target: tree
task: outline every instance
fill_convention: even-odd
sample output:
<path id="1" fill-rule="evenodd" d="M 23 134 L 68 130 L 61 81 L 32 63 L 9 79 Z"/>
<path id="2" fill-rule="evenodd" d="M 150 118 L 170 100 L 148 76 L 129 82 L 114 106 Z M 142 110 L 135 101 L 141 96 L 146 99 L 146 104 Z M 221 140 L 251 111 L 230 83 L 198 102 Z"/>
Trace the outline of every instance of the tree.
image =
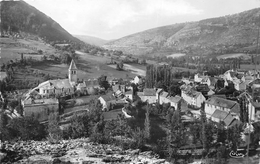
<path id="1" fill-rule="evenodd" d="M 88 137 L 90 133 L 89 132 L 89 127 L 90 129 L 88 122 L 89 124 L 89 120 L 90 120 L 88 115 L 86 114 L 85 114 L 82 116 L 76 114 L 75 113 L 71 119 L 70 118 L 70 123 L 71 123 L 68 129 L 68 131 L 65 137 L 68 138 L 73 138 Z"/>
<path id="2" fill-rule="evenodd" d="M 120 71 L 123 70 L 123 66 L 124 66 L 122 61 L 118 63 L 117 62 L 116 69 Z"/>
<path id="3" fill-rule="evenodd" d="M 201 139 L 203 146 L 204 151 L 206 148 L 206 134 L 205 125 L 207 121 L 206 117 L 205 108 L 205 104 L 203 101 L 201 108 L 201 112 L 200 110 L 201 114 L 200 121 L 201 121 L 202 129 L 201 134 L 202 132 L 201 137 Z"/>
<path id="4" fill-rule="evenodd" d="M 99 85 L 101 88 L 105 88 L 106 91 L 110 86 L 107 80 L 107 76 L 103 75 L 99 77 L 98 80 Z"/>
<path id="5" fill-rule="evenodd" d="M 146 112 L 145 116 L 147 116 L 145 118 L 144 129 L 145 127 L 144 132 L 144 138 L 147 140 L 149 140 L 151 136 L 150 131 L 151 131 L 150 118 L 150 111 L 147 107 Z"/>
<path id="6" fill-rule="evenodd" d="M 72 59 L 70 55 L 66 52 L 62 54 L 59 56 L 59 57 L 61 61 L 61 63 L 68 64 L 69 65 L 70 64 Z"/>
<path id="7" fill-rule="evenodd" d="M 9 123 L 8 122 L 8 126 L 10 133 L 9 140 L 15 139 L 28 140 L 39 140 L 43 139 L 46 135 L 45 127 L 41 124 L 40 124 L 38 120 L 37 120 L 33 117 L 23 117 L 21 118 L 17 118 L 11 119 Z"/>
<path id="8" fill-rule="evenodd" d="M 248 122 L 248 118 L 249 120 L 248 115 L 249 117 L 248 112 L 248 107 L 246 103 L 247 103 L 246 100 L 246 98 L 245 97 L 241 97 L 240 99 L 239 97 L 240 112 L 240 120 L 245 123 Z"/>
<path id="9" fill-rule="evenodd" d="M 144 130 L 141 130 L 138 126 L 138 128 L 132 131 L 132 138 L 134 139 L 134 143 L 132 147 L 133 148 L 143 149 L 145 145 L 146 141 L 145 140 L 145 135 L 143 131 Z"/>
<path id="10" fill-rule="evenodd" d="M 3 141 L 8 140 L 10 136 L 8 134 L 8 128 L 6 126 L 8 122 L 8 119 L 6 113 L 5 115 L 3 111 L 0 111 L 0 140 Z"/>
<path id="11" fill-rule="evenodd" d="M 52 113 L 49 115 L 48 122 L 48 130 L 49 138 L 48 138 L 50 142 L 55 142 L 60 140 L 61 138 L 62 140 L 62 131 L 59 126 L 59 114 L 57 113 Z"/>

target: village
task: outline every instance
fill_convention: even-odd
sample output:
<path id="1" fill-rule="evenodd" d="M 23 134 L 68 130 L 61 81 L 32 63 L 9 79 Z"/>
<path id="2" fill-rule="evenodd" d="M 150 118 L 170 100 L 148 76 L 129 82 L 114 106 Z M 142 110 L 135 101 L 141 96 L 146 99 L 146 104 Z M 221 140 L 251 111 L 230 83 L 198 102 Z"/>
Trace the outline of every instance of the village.
<path id="1" fill-rule="evenodd" d="M 259 9 L 255 9 L 222 17 L 211 18 L 195 22 L 190 21 L 168 25 L 155 21 L 158 25 L 141 30 L 141 22 L 139 32 L 129 32 L 119 37 L 112 35 L 107 39 L 70 33 L 63 23 L 56 21 L 42 12 L 25 1 L 19 1 L 1 2 L 2 7 L 3 23 L 0 35 L 0 163 L 74 163 L 83 164 L 90 163 L 171 164 L 251 164 L 260 163 L 260 72 L 259 43 L 260 28 L 255 22 L 259 16 Z M 95 18 L 93 25 L 98 22 L 98 31 L 92 35 L 104 34 L 102 24 Z M 78 22 L 77 28 L 86 26 Z M 120 26 L 119 18 L 113 16 Z M 128 29 L 122 29 L 126 31 L 133 28 L 127 24 Z M 165 11 L 157 9 L 156 14 Z M 157 15 L 156 19 L 165 19 Z M 114 8 L 109 8 L 107 15 Z M 113 27 L 111 23 L 105 26 Z M 109 36 L 110 31 L 104 31 Z M 114 5 L 117 9 L 122 7 Z M 71 5 L 71 10 L 76 7 Z"/>
<path id="2" fill-rule="evenodd" d="M 260 103 L 258 99 L 260 86 L 260 73 L 256 70 L 251 70 L 245 71 L 237 69 L 235 70 L 228 70 L 223 74 L 216 76 L 207 75 L 207 70 L 200 73 L 194 73 L 194 76 L 186 77 L 168 84 L 168 88 L 161 84 L 161 82 L 155 81 L 157 84 L 152 87 L 147 87 L 147 81 L 150 81 L 149 76 L 136 75 L 135 77 L 126 79 L 119 78 L 107 79 L 105 74 L 96 79 L 78 79 L 78 73 L 77 62 L 72 58 L 68 66 L 66 79 L 52 79 L 39 83 L 29 90 L 24 89 L 22 94 L 14 90 L 1 93 L 1 102 L 4 108 L 3 113 L 10 119 L 26 117 L 32 117 L 37 119 L 41 124 L 48 125 L 50 117 L 53 113 L 58 113 L 59 117 L 59 128 L 65 129 L 71 125 L 71 119 L 76 115 L 82 115 L 89 112 L 90 103 L 94 100 L 99 101 L 102 106 L 102 114 L 105 120 L 117 120 L 119 115 L 123 115 L 124 119 L 138 119 L 138 110 L 142 111 L 144 107 L 154 115 L 164 119 L 176 111 L 181 111 L 181 122 L 191 130 L 190 125 L 197 122 L 203 118 L 203 111 L 207 120 L 218 124 L 222 124 L 225 129 L 232 128 L 243 125 L 240 137 L 244 146 L 238 145 L 244 152 L 243 158 L 246 156 L 245 150 L 250 150 L 245 146 L 251 144 L 254 151 L 258 146 L 258 139 L 248 143 L 249 134 L 254 132 L 258 125 L 260 117 Z M 7 72 L 1 71 L 1 81 L 3 82 L 13 74 L 12 67 L 8 67 Z M 152 66 L 157 69 L 168 69 L 171 67 L 166 63 L 159 63 Z M 190 148 L 182 148 L 182 150 L 178 150 L 180 154 L 190 152 Z M 201 155 L 202 151 L 201 146 L 197 145 L 197 153 Z M 233 156 L 237 157 L 239 153 L 233 153 Z M 146 104 L 137 107 L 139 103 Z"/>

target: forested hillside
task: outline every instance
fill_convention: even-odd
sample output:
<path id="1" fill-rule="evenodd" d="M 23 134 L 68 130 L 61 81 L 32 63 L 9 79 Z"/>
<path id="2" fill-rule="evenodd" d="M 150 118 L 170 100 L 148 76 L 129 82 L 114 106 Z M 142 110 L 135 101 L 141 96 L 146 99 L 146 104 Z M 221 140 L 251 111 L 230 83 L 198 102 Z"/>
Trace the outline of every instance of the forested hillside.
<path id="1" fill-rule="evenodd" d="M 2 35 L 6 33 L 9 34 L 18 34 L 22 32 L 33 34 L 38 36 L 47 41 L 72 41 L 81 42 L 76 38 L 74 37 L 59 25 L 59 24 L 49 17 L 35 8 L 27 4 L 26 2 L 22 1 L 2 1 L 1 4 L 1 31 Z"/>

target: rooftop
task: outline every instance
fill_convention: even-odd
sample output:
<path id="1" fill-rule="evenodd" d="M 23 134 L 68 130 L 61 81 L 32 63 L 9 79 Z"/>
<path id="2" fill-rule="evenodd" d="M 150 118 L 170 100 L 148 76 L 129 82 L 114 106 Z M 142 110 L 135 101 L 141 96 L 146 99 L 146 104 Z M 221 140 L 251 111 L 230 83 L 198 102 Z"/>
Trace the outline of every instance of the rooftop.
<path id="1" fill-rule="evenodd" d="M 38 105 L 43 104 L 41 105 L 48 104 L 58 104 L 58 99 L 54 98 L 55 99 L 36 99 L 34 100 L 30 98 L 28 99 L 23 101 L 24 103 L 24 105 Z"/>
<path id="2" fill-rule="evenodd" d="M 0 72 L 0 81 L 7 77 L 7 76 L 6 72 Z"/>
<path id="3" fill-rule="evenodd" d="M 102 97 L 106 102 L 116 100 L 116 98 L 111 94 L 107 94 L 105 95 L 99 96 Z"/>
<path id="4" fill-rule="evenodd" d="M 222 98 L 214 96 L 210 98 L 205 102 L 212 105 L 219 106 L 225 108 L 231 109 L 232 112 L 236 113 L 240 113 L 240 109 L 239 104 L 235 101 L 233 101 Z"/>
<path id="5" fill-rule="evenodd" d="M 73 59 L 72 58 L 71 63 L 69 67 L 69 69 L 73 70 L 77 69 L 76 65 Z"/>
<path id="6" fill-rule="evenodd" d="M 58 79 L 54 80 L 49 80 L 42 83 L 38 85 L 38 88 L 44 88 L 48 89 L 55 88 L 71 88 L 72 86 L 70 83 L 69 79 Z"/>
<path id="7" fill-rule="evenodd" d="M 156 91 L 154 89 L 146 88 L 143 90 L 144 96 L 155 96 L 156 95 Z"/>
<path id="8" fill-rule="evenodd" d="M 216 109 L 214 113 L 213 112 L 212 117 L 217 118 L 223 121 L 224 121 L 224 120 L 228 115 L 228 113 L 224 111 Z"/>
<path id="9" fill-rule="evenodd" d="M 202 93 L 194 90 L 189 90 L 191 91 L 187 91 L 186 94 L 187 95 L 191 97 L 196 98 Z"/>
<path id="10" fill-rule="evenodd" d="M 225 119 L 224 118 L 224 122 L 227 126 L 231 125 L 231 124 L 235 119 L 236 118 L 232 117 L 229 113 Z"/>
<path id="11" fill-rule="evenodd" d="M 180 101 L 181 101 L 182 98 L 178 96 L 173 97 L 171 96 L 167 98 L 169 99 L 169 100 L 173 102 L 178 103 Z"/>

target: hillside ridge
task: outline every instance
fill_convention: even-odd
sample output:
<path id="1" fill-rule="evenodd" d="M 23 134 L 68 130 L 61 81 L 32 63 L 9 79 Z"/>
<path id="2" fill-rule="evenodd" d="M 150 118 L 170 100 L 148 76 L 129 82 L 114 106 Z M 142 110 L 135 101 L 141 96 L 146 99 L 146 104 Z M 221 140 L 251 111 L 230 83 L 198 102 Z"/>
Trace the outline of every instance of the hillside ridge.
<path id="1" fill-rule="evenodd" d="M 1 31 L 1 35 L 7 35 L 18 36 L 22 37 L 22 32 L 30 34 L 36 35 L 41 38 L 47 42 L 69 42 L 84 43 L 73 36 L 63 28 L 60 24 L 55 21 L 50 17 L 27 3 L 23 1 L 1 1 L 1 23 L 0 27 Z"/>
<path id="2" fill-rule="evenodd" d="M 126 53 L 130 53 L 136 55 L 169 55 L 173 53 L 184 53 L 190 55 L 219 55 L 229 53 L 255 53 L 256 49 L 256 40 L 260 19 L 260 8 L 256 8 L 254 9 L 231 15 L 228 15 L 214 18 L 210 18 L 198 21 L 182 23 L 178 23 L 146 30 L 144 31 L 129 35 L 105 44 L 103 47 L 110 49 L 121 50 Z"/>

